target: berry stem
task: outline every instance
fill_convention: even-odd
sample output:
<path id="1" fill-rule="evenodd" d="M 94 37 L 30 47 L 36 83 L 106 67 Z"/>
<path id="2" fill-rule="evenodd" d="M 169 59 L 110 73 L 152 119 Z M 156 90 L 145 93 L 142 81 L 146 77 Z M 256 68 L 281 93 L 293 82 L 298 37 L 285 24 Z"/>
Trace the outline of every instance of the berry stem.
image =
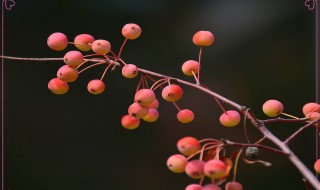
<path id="1" fill-rule="evenodd" d="M 201 64 L 202 50 L 202 46 L 200 46 L 199 54 L 198 63 L 199 61 L 199 66 L 197 76 L 197 81 L 196 79 L 198 86 L 200 83 L 200 72 Z"/>
<path id="2" fill-rule="evenodd" d="M 100 79 L 102 81 L 106 74 L 108 70 L 113 64 L 109 64 L 104 71 Z"/>
<path id="3" fill-rule="evenodd" d="M 117 58 L 120 58 L 124 47 L 128 39 L 126 37 L 124 41 L 122 44 L 118 54 Z"/>
<path id="4" fill-rule="evenodd" d="M 105 64 L 107 64 L 107 62 L 105 61 L 101 62 L 100 62 L 93 64 L 89 66 L 88 66 L 80 71 L 79 72 L 78 74 L 80 74 L 85 71 L 89 69 L 98 65 Z"/>
<path id="5" fill-rule="evenodd" d="M 195 73 L 193 72 L 195 71 L 191 71 L 192 74 L 196 82 L 196 84 L 200 84 L 198 79 Z"/>
<path id="6" fill-rule="evenodd" d="M 161 79 L 157 81 L 151 86 L 151 88 L 150 89 L 154 91 L 159 87 L 163 86 L 162 85 L 167 83 L 168 81 L 165 79 Z"/>
<path id="7" fill-rule="evenodd" d="M 297 117 L 283 112 L 279 114 L 286 116 L 290 118 L 296 119 L 300 119 Z"/>
<path id="8" fill-rule="evenodd" d="M 320 121 L 320 117 L 319 119 L 313 121 L 307 124 L 300 128 L 294 133 L 283 142 L 286 144 L 287 144 L 291 141 L 299 134 L 305 129 L 315 124 Z"/>
<path id="9" fill-rule="evenodd" d="M 242 155 L 243 149 L 240 149 L 236 157 L 233 171 L 233 181 L 236 181 L 237 169 L 238 165 L 239 161 L 238 163 L 241 153 Z"/>
<path id="10" fill-rule="evenodd" d="M 176 102 L 172 102 L 172 104 L 176 107 L 178 111 L 181 111 L 180 107 L 178 106 Z"/>

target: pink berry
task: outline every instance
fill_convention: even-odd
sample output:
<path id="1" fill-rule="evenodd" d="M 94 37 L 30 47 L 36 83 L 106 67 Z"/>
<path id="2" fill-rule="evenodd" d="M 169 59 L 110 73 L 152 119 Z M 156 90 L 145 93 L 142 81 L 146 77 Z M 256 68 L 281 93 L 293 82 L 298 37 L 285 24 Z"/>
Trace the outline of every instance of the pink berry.
<path id="1" fill-rule="evenodd" d="M 170 156 L 167 161 L 167 166 L 172 172 L 177 173 L 181 173 L 185 171 L 185 166 L 186 166 L 188 162 L 186 157 L 180 154 L 175 154 L 171 156 Z"/>
<path id="2" fill-rule="evenodd" d="M 209 46 L 213 44 L 214 40 L 214 35 L 209 31 L 199 31 L 195 33 L 193 37 L 193 42 L 195 45 L 202 46 Z"/>
<path id="3" fill-rule="evenodd" d="M 134 39 L 138 38 L 141 34 L 142 30 L 141 30 L 140 26 L 137 26 L 139 25 L 132 23 L 131 23 L 124 25 L 124 27 L 122 29 L 122 35 L 127 39 L 133 40 Z"/>
<path id="4" fill-rule="evenodd" d="M 58 78 L 54 78 L 50 80 L 48 84 L 48 89 L 51 90 L 52 93 L 57 94 L 64 94 L 69 90 L 69 86 L 68 86 L 67 82 L 63 81 Z"/>
<path id="5" fill-rule="evenodd" d="M 75 81 L 78 77 L 78 70 L 76 68 L 68 66 L 69 65 L 65 65 L 61 67 L 60 68 L 57 72 L 57 77 L 61 80 L 67 82 L 71 82 Z"/>
<path id="6" fill-rule="evenodd" d="M 200 150 L 201 146 L 200 142 L 195 138 L 193 137 L 185 137 L 181 139 L 177 142 L 177 147 L 179 151 L 183 154 L 187 156 L 189 156 L 195 153 Z"/>
<path id="7" fill-rule="evenodd" d="M 212 184 L 207 184 L 209 185 L 205 185 L 202 189 L 203 190 L 222 190 L 218 185 Z"/>
<path id="8" fill-rule="evenodd" d="M 48 37 L 47 41 L 47 45 L 52 49 L 58 51 L 60 51 L 66 48 L 68 44 L 68 40 L 65 34 L 64 34 L 60 32 L 56 32 L 52 34 Z"/>
<path id="9" fill-rule="evenodd" d="M 149 89 L 141 89 L 137 91 L 134 98 L 134 101 L 140 104 L 140 105 L 147 106 L 151 104 L 156 98 L 156 96 L 153 90 Z"/>
<path id="10" fill-rule="evenodd" d="M 121 119 L 121 123 L 124 128 L 129 129 L 136 129 L 140 124 L 140 120 L 131 116 L 132 115 L 124 115 Z"/>
<path id="11" fill-rule="evenodd" d="M 313 121 L 316 120 L 318 120 L 320 117 L 320 113 L 316 112 L 311 112 L 307 114 L 306 117 L 307 118 L 308 118 Z"/>
<path id="12" fill-rule="evenodd" d="M 188 185 L 185 189 L 186 190 L 202 190 L 202 186 L 197 184 L 192 184 Z"/>
<path id="13" fill-rule="evenodd" d="M 182 123 L 188 123 L 192 121 L 193 121 L 194 117 L 194 115 L 192 111 L 188 109 L 184 109 L 180 111 L 179 111 L 177 115 L 177 119 Z"/>
<path id="14" fill-rule="evenodd" d="M 189 60 L 185 62 L 184 62 L 182 66 L 182 71 L 185 75 L 189 76 L 193 76 L 192 70 L 195 73 L 193 74 L 197 74 L 198 72 L 198 70 L 200 66 L 199 62 L 193 60 Z"/>
<path id="15" fill-rule="evenodd" d="M 64 62 L 71 67 L 75 67 L 81 64 L 82 62 L 83 64 L 84 58 L 81 52 L 72 50 L 72 51 L 67 52 L 64 57 Z"/>
<path id="16" fill-rule="evenodd" d="M 136 65 L 132 64 L 125 64 L 127 65 L 123 66 L 122 71 L 122 75 L 127 78 L 135 78 L 138 74 L 139 70 L 138 72 L 138 67 Z"/>
<path id="17" fill-rule="evenodd" d="M 232 182 L 228 182 L 225 186 L 225 189 L 228 190 L 242 190 L 243 189 L 242 184 L 238 183 L 240 182 L 233 181 Z"/>
<path id="18" fill-rule="evenodd" d="M 167 86 L 162 90 L 162 96 L 166 101 L 173 102 L 178 101 L 183 95 L 183 91 L 181 87 L 175 84 L 171 84 Z"/>
<path id="19" fill-rule="evenodd" d="M 284 108 L 282 103 L 281 102 L 277 100 L 272 99 L 267 101 L 263 104 L 262 108 L 263 110 L 263 111 L 267 116 L 272 117 L 276 117 L 281 114 Z"/>
<path id="20" fill-rule="evenodd" d="M 241 119 L 241 117 L 239 113 L 237 111 L 233 110 L 229 110 L 227 111 L 221 115 L 219 121 L 220 119 L 220 123 L 224 126 L 229 127 L 233 127 L 239 124 Z"/>
<path id="21" fill-rule="evenodd" d="M 135 102 L 129 106 L 128 111 L 129 115 L 132 115 L 130 116 L 135 117 L 141 119 L 147 115 L 148 113 L 148 108 L 144 106 L 142 106 L 139 104 Z"/>
<path id="22" fill-rule="evenodd" d="M 95 80 L 92 80 L 88 83 L 87 88 L 88 91 L 92 94 L 98 94 L 102 93 L 105 89 L 105 85 L 104 82 L 98 79 L 93 79 Z"/>
<path id="23" fill-rule="evenodd" d="M 111 49 L 111 45 L 109 41 L 101 39 L 97 40 L 96 40 L 92 42 L 92 49 L 96 54 L 103 55 L 107 54 Z"/>
<path id="24" fill-rule="evenodd" d="M 201 160 L 193 160 L 189 162 L 188 162 L 186 166 L 185 167 L 185 173 L 190 177 L 194 179 L 199 179 L 203 177 L 204 175 L 204 168 L 205 162 Z"/>
<path id="25" fill-rule="evenodd" d="M 150 105 L 147 106 L 150 108 L 158 109 L 159 105 L 159 102 L 156 98 Z"/>
<path id="26" fill-rule="evenodd" d="M 315 162 L 314 167 L 315 171 L 319 174 L 320 174 L 320 159 L 319 159 Z"/>
<path id="27" fill-rule="evenodd" d="M 159 117 L 159 112 L 155 109 L 149 107 L 148 110 L 148 114 L 144 117 L 143 118 L 144 121 L 149 122 L 155 122 Z"/>
<path id="28" fill-rule="evenodd" d="M 89 34 L 80 34 L 76 36 L 74 40 L 74 43 L 77 48 L 82 51 L 90 51 L 91 49 L 91 45 L 94 41 L 95 40 L 93 36 Z"/>
<path id="29" fill-rule="evenodd" d="M 220 160 L 212 159 L 214 160 L 209 160 L 209 161 L 205 163 L 204 167 L 204 171 L 205 175 L 211 178 L 216 178 L 216 179 L 224 177 L 227 173 L 227 168 L 225 163 Z"/>
<path id="30" fill-rule="evenodd" d="M 304 115 L 306 115 L 311 112 L 316 112 L 320 113 L 320 105 L 316 103 L 312 102 L 308 102 L 310 103 L 307 103 L 304 105 L 302 110 Z"/>

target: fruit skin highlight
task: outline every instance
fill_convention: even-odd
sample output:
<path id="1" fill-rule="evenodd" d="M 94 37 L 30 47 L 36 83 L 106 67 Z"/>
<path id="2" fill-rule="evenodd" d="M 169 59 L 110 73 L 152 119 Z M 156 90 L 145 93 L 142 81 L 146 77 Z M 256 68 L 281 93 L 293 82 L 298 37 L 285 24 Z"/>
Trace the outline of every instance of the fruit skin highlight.
<path id="1" fill-rule="evenodd" d="M 184 156 L 180 154 L 175 154 L 171 156 L 167 159 L 167 166 L 172 172 L 176 173 L 180 173 L 185 172 L 185 166 L 186 166 L 188 162 L 185 156 Z"/>
<path id="2" fill-rule="evenodd" d="M 195 33 L 192 40 L 195 45 L 200 46 L 209 46 L 213 44 L 214 40 L 215 39 L 213 34 L 209 31 L 199 31 Z"/>
<path id="3" fill-rule="evenodd" d="M 219 119 L 221 124 L 224 126 L 229 127 L 233 127 L 239 124 L 241 119 L 241 117 L 239 113 L 237 111 L 233 110 L 229 110 L 227 111 L 221 115 Z"/>
<path id="4" fill-rule="evenodd" d="M 52 49 L 56 51 L 60 51 L 65 49 L 66 48 L 68 44 L 68 40 L 66 35 L 60 32 L 56 32 L 52 34 L 48 37 L 47 41 L 47 45 Z"/>
<path id="5" fill-rule="evenodd" d="M 270 117 L 276 117 L 281 114 L 284 108 L 282 103 L 280 101 L 273 99 L 267 101 L 263 104 L 262 109 L 265 114 Z"/>

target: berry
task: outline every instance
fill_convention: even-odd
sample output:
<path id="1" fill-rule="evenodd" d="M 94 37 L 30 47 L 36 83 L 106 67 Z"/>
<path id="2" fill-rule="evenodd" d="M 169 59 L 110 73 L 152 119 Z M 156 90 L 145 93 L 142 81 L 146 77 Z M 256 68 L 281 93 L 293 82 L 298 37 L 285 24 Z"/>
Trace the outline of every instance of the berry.
<path id="1" fill-rule="evenodd" d="M 64 57 L 64 62 L 71 67 L 75 67 L 81 64 L 84 60 L 84 58 L 81 52 L 72 50 L 72 51 L 67 52 Z"/>
<path id="2" fill-rule="evenodd" d="M 132 64 L 126 64 L 122 69 L 122 75 L 127 78 L 135 78 L 138 74 L 139 70 L 138 72 L 138 67 L 136 65 Z"/>
<path id="3" fill-rule="evenodd" d="M 66 48 L 68 44 L 68 40 L 65 34 L 64 34 L 60 32 L 56 32 L 52 34 L 48 37 L 47 41 L 47 45 L 52 49 L 58 51 L 60 51 Z"/>
<path id="4" fill-rule="evenodd" d="M 199 31 L 195 33 L 192 40 L 193 40 L 193 43 L 198 46 L 209 46 L 213 44 L 214 40 L 214 35 L 209 31 Z"/>
<path id="5" fill-rule="evenodd" d="M 94 41 L 95 40 L 93 36 L 89 34 L 80 34 L 76 36 L 74 40 L 74 43 L 77 48 L 82 51 L 90 51 L 91 49 L 91 45 Z"/>
<path id="6" fill-rule="evenodd" d="M 185 62 L 184 62 L 182 66 L 182 71 L 185 75 L 190 76 L 194 75 L 193 74 L 192 71 L 196 74 L 197 74 L 200 66 L 199 62 L 193 60 L 189 60 Z"/>
<path id="7" fill-rule="evenodd" d="M 253 159 L 258 157 L 259 149 L 256 147 L 247 147 L 245 153 L 247 157 L 248 155 L 248 157 Z"/>
<path id="8" fill-rule="evenodd" d="M 242 185 L 238 182 L 234 181 L 230 182 L 229 182 L 225 185 L 225 189 L 228 190 L 242 190 L 243 189 Z"/>
<path id="9" fill-rule="evenodd" d="M 109 41 L 100 39 L 101 40 L 97 40 L 93 41 L 92 45 L 92 49 L 96 54 L 103 55 L 107 54 L 111 49 L 111 43 L 110 45 Z"/>
<path id="10" fill-rule="evenodd" d="M 319 119 L 320 117 L 320 113 L 316 112 L 311 112 L 307 114 L 306 117 L 307 118 L 308 118 L 313 121 Z"/>
<path id="11" fill-rule="evenodd" d="M 48 84 L 48 89 L 51 90 L 52 93 L 57 94 L 64 94 L 69 90 L 69 86 L 68 86 L 67 82 L 63 81 L 58 78 L 54 78 L 50 80 Z"/>
<path id="12" fill-rule="evenodd" d="M 162 96 L 166 101 L 173 102 L 178 101 L 183 95 L 183 91 L 181 87 L 175 84 L 171 84 L 167 86 L 162 90 Z"/>
<path id="13" fill-rule="evenodd" d="M 131 23 L 124 25 L 124 27 L 122 29 L 122 35 L 127 39 L 133 40 L 134 39 L 138 38 L 141 34 L 142 30 L 141 30 L 140 26 L 137 26 L 139 25 L 132 23 Z"/>
<path id="14" fill-rule="evenodd" d="M 219 121 L 220 119 L 220 123 L 224 126 L 229 127 L 233 127 L 239 124 L 241 119 L 240 115 L 237 111 L 233 110 L 229 110 L 227 111 L 221 115 Z"/>
<path id="15" fill-rule="evenodd" d="M 179 151 L 183 154 L 187 156 L 189 156 L 195 153 L 200 150 L 201 146 L 200 142 L 195 138 L 193 137 L 185 137 L 181 139 L 177 142 L 177 147 Z"/>
<path id="16" fill-rule="evenodd" d="M 315 162 L 314 167 L 315 171 L 319 174 L 320 174 L 320 159 L 319 159 Z"/>
<path id="17" fill-rule="evenodd" d="M 320 114 L 320 105 L 316 103 L 312 102 L 308 103 L 307 103 L 304 105 L 302 110 L 304 115 L 306 115 L 310 113 L 311 112 L 319 112 Z"/>
<path id="18" fill-rule="evenodd" d="M 202 189 L 203 190 L 222 190 L 218 185 L 212 184 L 207 184 L 209 185 L 205 185 Z"/>
<path id="19" fill-rule="evenodd" d="M 135 102 L 129 106 L 128 111 L 129 115 L 132 115 L 130 116 L 135 117 L 141 119 L 147 115 L 148 113 L 148 108 L 144 106 L 142 106 L 139 104 Z"/>
<path id="20" fill-rule="evenodd" d="M 57 72 L 57 77 L 61 80 L 67 82 L 71 82 L 75 81 L 78 77 L 78 70 L 76 68 L 68 66 L 69 65 L 65 65 L 61 67 L 60 68 Z"/>
<path id="21" fill-rule="evenodd" d="M 182 123 L 188 123 L 192 121 L 193 121 L 194 117 L 194 115 L 192 111 L 188 109 L 184 109 L 180 111 L 179 111 L 177 115 L 177 119 Z"/>
<path id="22" fill-rule="evenodd" d="M 199 179 L 203 177 L 204 175 L 204 168 L 205 162 L 201 160 L 193 160 L 189 162 L 188 162 L 186 166 L 185 167 L 185 173 L 190 177 L 194 179 Z"/>
<path id="23" fill-rule="evenodd" d="M 282 104 L 282 103 L 277 100 L 272 99 L 267 101 L 263 104 L 264 105 L 262 107 L 263 111 L 267 116 L 272 117 L 277 117 L 282 112 L 284 108 Z"/>
<path id="24" fill-rule="evenodd" d="M 158 109 L 159 105 L 159 102 L 156 98 L 150 105 L 147 106 L 150 108 Z"/>
<path id="25" fill-rule="evenodd" d="M 140 124 L 140 120 L 131 116 L 132 115 L 124 115 L 121 119 L 121 123 L 124 128 L 129 129 L 133 129 L 137 128 Z"/>
<path id="26" fill-rule="evenodd" d="M 204 167 L 204 171 L 205 175 L 211 178 L 221 178 L 225 176 L 226 176 L 227 172 L 227 168 L 225 163 L 223 161 L 214 159 L 213 160 L 209 160 L 209 161 L 205 163 Z"/>
<path id="27" fill-rule="evenodd" d="M 149 107 L 148 110 L 148 114 L 144 117 L 143 118 L 144 121 L 149 122 L 155 122 L 159 117 L 159 113 L 156 109 L 152 108 Z"/>
<path id="28" fill-rule="evenodd" d="M 170 156 L 167 161 L 167 166 L 172 172 L 177 173 L 181 173 L 185 171 L 185 166 L 186 166 L 188 162 L 186 157 L 180 154 L 175 154 L 171 156 Z"/>
<path id="29" fill-rule="evenodd" d="M 136 92 L 134 99 L 134 101 L 140 104 L 140 105 L 147 106 L 151 104 L 156 98 L 154 91 L 150 89 L 140 89 L 140 90 Z"/>
<path id="30" fill-rule="evenodd" d="M 185 189 L 186 190 L 202 190 L 202 186 L 197 184 L 192 184 L 188 185 Z"/>
<path id="31" fill-rule="evenodd" d="M 105 89 L 105 85 L 104 82 L 98 79 L 93 79 L 95 80 L 91 80 L 88 84 L 87 87 L 88 91 L 92 94 L 98 94 L 102 93 Z"/>

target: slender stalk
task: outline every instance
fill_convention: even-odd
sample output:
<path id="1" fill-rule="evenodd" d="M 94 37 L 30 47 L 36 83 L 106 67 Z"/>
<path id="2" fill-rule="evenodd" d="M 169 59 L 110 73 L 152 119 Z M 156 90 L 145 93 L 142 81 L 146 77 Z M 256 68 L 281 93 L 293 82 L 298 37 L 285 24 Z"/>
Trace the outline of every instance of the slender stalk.
<path id="1" fill-rule="evenodd" d="M 311 126 L 320 121 L 320 117 L 319 119 L 315 120 L 312 122 L 311 122 L 300 128 L 294 133 L 283 142 L 286 144 L 287 144 L 292 140 L 305 129 Z"/>

